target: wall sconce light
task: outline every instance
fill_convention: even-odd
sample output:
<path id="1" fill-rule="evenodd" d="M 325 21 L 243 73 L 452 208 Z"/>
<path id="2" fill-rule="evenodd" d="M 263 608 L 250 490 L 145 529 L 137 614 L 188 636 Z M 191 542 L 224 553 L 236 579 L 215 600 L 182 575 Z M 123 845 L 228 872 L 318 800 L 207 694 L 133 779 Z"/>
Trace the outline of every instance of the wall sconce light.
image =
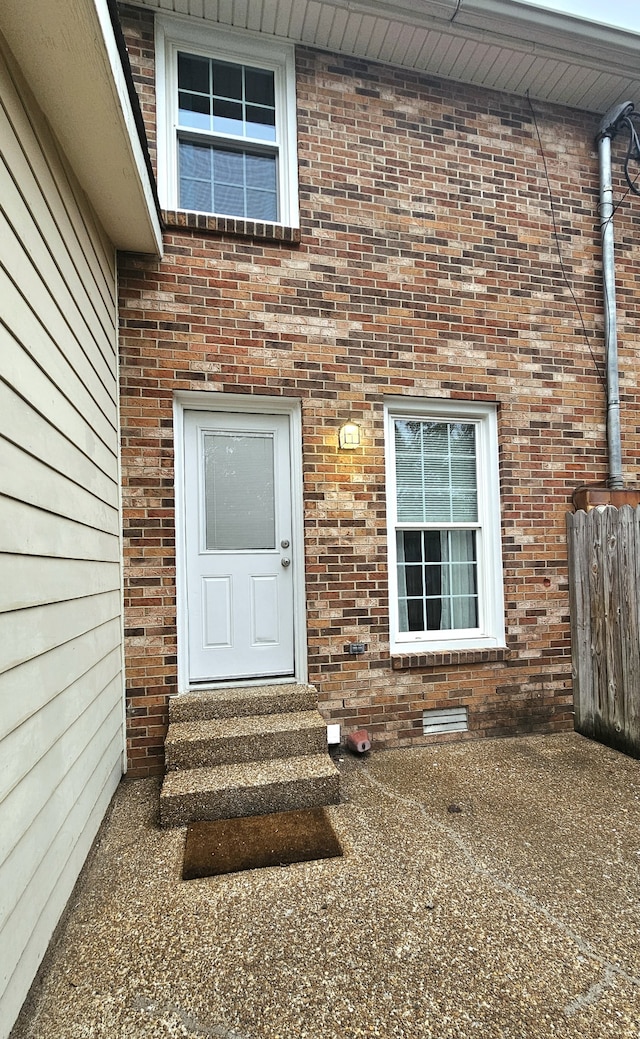
<path id="1" fill-rule="evenodd" d="M 361 442 L 360 433 L 360 426 L 354 422 L 349 421 L 345 423 L 340 427 L 339 434 L 339 448 L 345 450 L 350 450 L 358 448 Z"/>

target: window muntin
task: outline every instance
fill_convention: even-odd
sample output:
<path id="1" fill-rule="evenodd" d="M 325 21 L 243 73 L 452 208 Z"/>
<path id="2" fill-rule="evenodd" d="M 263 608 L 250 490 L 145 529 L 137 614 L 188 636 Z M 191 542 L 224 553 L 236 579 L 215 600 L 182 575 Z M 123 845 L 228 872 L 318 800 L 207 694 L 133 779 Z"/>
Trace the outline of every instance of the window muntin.
<path id="1" fill-rule="evenodd" d="M 478 628 L 479 621 L 476 531 L 470 530 L 425 530 L 397 530 L 398 607 L 400 632 L 453 630 Z"/>
<path id="2" fill-rule="evenodd" d="M 391 625 L 392 651 L 474 648 L 504 644 L 504 632 L 497 463 L 497 435 L 495 409 L 488 405 L 467 405 L 444 401 L 415 401 L 410 406 L 388 403 L 387 447 Z"/>
<path id="3" fill-rule="evenodd" d="M 476 424 L 440 420 L 395 418 L 394 434 L 397 530 L 396 535 L 397 561 L 399 632 L 424 632 L 459 629 L 477 629 L 479 624 L 476 531 L 478 520 L 476 449 Z"/>
<path id="4" fill-rule="evenodd" d="M 214 132 L 227 135 L 276 141 L 276 117 L 274 72 L 182 52 L 178 52 L 178 104 L 179 126 Z"/>
<path id="5" fill-rule="evenodd" d="M 475 425 L 471 423 L 447 422 L 422 419 L 394 419 L 397 513 L 399 522 L 477 522 L 477 491 Z"/>
<path id="6" fill-rule="evenodd" d="M 161 203 L 168 208 L 298 226 L 295 108 L 295 74 L 292 48 L 240 34 L 209 30 L 175 19 L 157 19 L 158 134 L 158 183 Z"/>
<path id="7" fill-rule="evenodd" d="M 276 222 L 278 218 L 278 198 L 276 156 L 256 155 L 242 151 L 224 150 L 218 146 L 186 140 L 178 140 L 179 182 L 179 208 L 183 209 Z"/>
<path id="8" fill-rule="evenodd" d="M 177 55 L 178 93 L 178 205 L 183 209 L 278 222 L 277 153 L 241 147 L 237 142 L 247 139 L 276 142 L 275 75 L 273 71 L 234 64 L 180 51 Z M 206 132 L 209 139 L 194 138 L 193 130 Z M 229 148 L 222 138 L 232 138 L 233 148 Z"/>

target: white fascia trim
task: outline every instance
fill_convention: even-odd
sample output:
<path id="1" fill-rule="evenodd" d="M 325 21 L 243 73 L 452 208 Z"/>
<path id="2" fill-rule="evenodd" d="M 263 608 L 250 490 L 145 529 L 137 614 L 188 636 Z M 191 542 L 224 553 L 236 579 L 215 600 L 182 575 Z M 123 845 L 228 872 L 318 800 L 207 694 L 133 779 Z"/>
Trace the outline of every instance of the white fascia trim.
<path id="1" fill-rule="evenodd" d="M 499 45 L 499 37 L 515 36 L 523 43 L 535 39 L 575 57 L 591 55 L 591 44 L 610 49 L 623 47 L 638 54 L 640 43 L 639 34 L 581 16 L 539 6 L 535 0 L 438 0 L 424 0 L 419 4 L 406 0 L 352 0 L 348 7 L 361 13 L 417 25 L 431 25 L 434 29 L 439 22 L 443 31 L 462 30 L 466 27 L 482 30 L 486 43 Z M 342 0 L 323 0 L 335 7 L 344 7 Z"/>
<path id="2" fill-rule="evenodd" d="M 140 139 L 118 48 L 106 0 L 94 0 L 95 7 L 106 49 L 117 101 L 127 133 L 132 159 L 146 207 L 152 232 L 156 245 L 156 254 L 161 258 L 163 254 L 162 230 L 156 208 L 156 203 L 142 146 Z"/>
<path id="3" fill-rule="evenodd" d="M 581 15 L 542 7 L 533 0 L 463 0 L 459 14 L 454 23 L 460 19 L 462 24 L 480 25 L 489 18 L 498 25 L 518 23 L 522 26 L 530 26 L 547 34 L 550 43 L 557 42 L 558 33 L 578 39 L 595 42 L 600 45 L 609 44 L 613 46 L 627 45 L 637 50 L 640 46 L 640 34 Z"/>
<path id="4" fill-rule="evenodd" d="M 178 694 L 204 688 L 202 683 L 190 686 L 187 656 L 187 630 L 185 621 L 187 605 L 186 574 L 186 505 L 184 451 L 184 412 L 195 410 L 236 413 L 289 415 L 290 421 L 291 492 L 292 498 L 292 551 L 294 559 L 294 637 L 295 671 L 294 678 L 269 679 L 269 684 L 289 684 L 293 681 L 305 684 L 308 680 L 304 529 L 302 445 L 302 415 L 300 399 L 257 395 L 199 391 L 175 391 L 173 405 L 174 439 L 176 557 L 177 623 L 177 666 Z M 254 680 L 215 682 L 215 688 L 244 686 L 248 687 L 264 684 L 264 679 Z"/>
<path id="5" fill-rule="evenodd" d="M 229 29 L 191 19 L 157 15 L 155 20 L 156 86 L 158 163 L 158 189 L 161 207 L 176 210 L 178 197 L 175 113 L 173 99 L 177 97 L 174 54 L 179 49 L 188 48 L 191 52 L 208 56 L 214 55 L 239 64 L 250 62 L 276 72 L 276 110 L 283 118 L 284 125 L 280 127 L 278 140 L 280 201 L 282 218 L 277 224 L 289 227 L 299 227 L 295 59 L 295 45 L 256 33 Z"/>
<path id="6" fill-rule="evenodd" d="M 463 0 L 450 6 L 440 1 L 423 0 L 420 4 L 411 4 L 403 0 L 352 0 L 349 7 L 352 11 L 405 26 L 415 26 L 441 34 L 445 42 L 464 41 L 567 62 L 580 69 L 599 70 L 605 75 L 624 77 L 628 86 L 620 85 L 621 93 L 626 96 L 637 77 L 638 62 L 640 58 L 640 36 L 624 30 L 537 6 L 520 0 Z M 323 0 L 324 4 L 343 9 L 342 0 Z M 366 47 L 355 47 L 359 56 L 366 56 Z M 522 95 L 525 89 L 517 88 L 514 93 Z M 557 103 L 565 103 L 558 97 Z"/>
<path id="7" fill-rule="evenodd" d="M 504 648 L 506 644 L 499 493 L 497 405 L 482 402 L 450 400 L 446 398 L 420 398 L 411 396 L 386 398 L 384 404 L 386 490 L 390 628 L 390 651 L 393 656 L 416 653 Z M 475 630 L 446 637 L 440 632 L 432 638 L 403 637 L 397 630 L 397 567 L 395 537 L 396 519 L 395 496 L 395 458 L 392 420 L 399 417 L 428 417 L 476 421 L 479 429 L 478 471 L 479 513 L 482 518 L 481 527 L 482 549 L 479 581 L 482 591 L 483 624 L 481 633 Z"/>
<path id="8" fill-rule="evenodd" d="M 57 0 L 52 4 L 39 0 L 0 0 L 0 30 L 35 99 L 48 121 L 60 148 L 92 205 L 100 223 L 115 247 L 127 251 L 161 255 L 162 235 L 150 178 L 136 126 L 126 81 L 106 0 Z"/>

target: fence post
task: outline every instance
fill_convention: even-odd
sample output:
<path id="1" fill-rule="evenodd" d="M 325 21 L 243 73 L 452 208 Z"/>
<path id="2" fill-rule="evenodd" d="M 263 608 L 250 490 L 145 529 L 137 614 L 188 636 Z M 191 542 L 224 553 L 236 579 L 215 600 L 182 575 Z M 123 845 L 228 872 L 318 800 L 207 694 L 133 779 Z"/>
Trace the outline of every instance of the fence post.
<path id="1" fill-rule="evenodd" d="M 611 506 L 568 514 L 567 521 L 572 657 L 576 730 L 640 758 L 640 509 L 624 505 L 619 510 Z"/>

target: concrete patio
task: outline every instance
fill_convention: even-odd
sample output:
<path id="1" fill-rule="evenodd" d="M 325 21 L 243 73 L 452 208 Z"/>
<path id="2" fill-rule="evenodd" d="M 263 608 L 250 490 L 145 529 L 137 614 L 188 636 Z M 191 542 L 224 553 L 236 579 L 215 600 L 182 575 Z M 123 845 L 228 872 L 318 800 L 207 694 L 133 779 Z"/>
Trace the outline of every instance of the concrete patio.
<path id="1" fill-rule="evenodd" d="M 640 1027 L 640 763 L 573 734 L 556 736 L 445 744 L 424 749 L 373 753 L 365 760 L 345 756 L 341 763 L 343 803 L 328 810 L 345 849 L 343 858 L 187 882 L 179 879 L 185 830 L 160 831 L 157 825 L 158 785 L 155 781 L 124 781 L 55 941 L 11 1039 L 158 1039 L 165 1036 L 192 1039 L 350 1039 L 354 1037 L 525 1039 L 556 1037 L 638 1039 Z"/>

